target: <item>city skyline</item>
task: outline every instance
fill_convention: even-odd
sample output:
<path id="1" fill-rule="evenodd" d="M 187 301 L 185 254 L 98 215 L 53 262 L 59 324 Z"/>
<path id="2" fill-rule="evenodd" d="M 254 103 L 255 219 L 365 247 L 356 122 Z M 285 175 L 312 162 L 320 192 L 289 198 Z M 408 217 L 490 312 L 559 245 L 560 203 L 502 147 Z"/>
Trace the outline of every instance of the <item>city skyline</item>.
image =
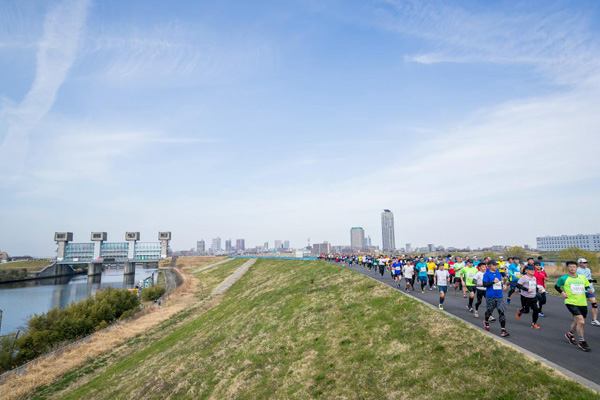
<path id="1" fill-rule="evenodd" d="M 0 248 L 12 254 L 53 255 L 55 244 L 48 239 L 56 231 L 67 231 L 84 238 L 90 231 L 125 232 L 133 227 L 144 235 L 166 228 L 174 232 L 173 249 L 195 248 L 197 239 L 244 237 L 249 244 L 286 237 L 295 248 L 311 241 L 347 244 L 349 227 L 360 226 L 381 246 L 379 213 L 385 208 L 392 209 L 399 224 L 395 243 L 482 247 L 497 243 L 536 246 L 536 237 L 598 231 L 600 213 L 594 212 L 600 193 L 600 135 L 596 133 L 600 118 L 600 3 L 587 0 L 576 2 L 517 1 L 508 3 L 465 3 L 457 0 L 345 2 L 192 2 L 59 0 L 54 2 L 6 0 L 0 14 Z"/>

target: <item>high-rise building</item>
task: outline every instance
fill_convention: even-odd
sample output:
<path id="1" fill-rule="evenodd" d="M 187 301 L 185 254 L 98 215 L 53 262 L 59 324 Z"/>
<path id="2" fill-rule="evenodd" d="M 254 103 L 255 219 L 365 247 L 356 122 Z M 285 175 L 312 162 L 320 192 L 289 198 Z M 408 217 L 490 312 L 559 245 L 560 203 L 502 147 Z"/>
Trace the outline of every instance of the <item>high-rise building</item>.
<path id="1" fill-rule="evenodd" d="M 264 251 L 268 251 L 269 248 L 268 241 L 264 243 Z"/>
<path id="2" fill-rule="evenodd" d="M 364 246 L 365 248 L 369 248 L 373 247 L 372 244 L 372 240 L 370 236 L 370 235 L 366 237 L 365 236 L 364 242 Z"/>
<path id="3" fill-rule="evenodd" d="M 382 251 L 395 251 L 395 244 L 394 221 L 393 214 L 390 210 L 386 209 L 381 213 L 382 231 Z"/>
<path id="4" fill-rule="evenodd" d="M 212 239 L 211 252 L 216 253 L 221 251 L 221 238 L 219 237 Z"/>
<path id="5" fill-rule="evenodd" d="M 410 253 L 412 251 L 412 247 L 411 243 L 406 243 L 406 252 Z"/>
<path id="6" fill-rule="evenodd" d="M 236 242 L 236 251 L 244 251 L 245 249 L 245 239 L 237 239 Z"/>
<path id="7" fill-rule="evenodd" d="M 230 252 L 232 251 L 232 241 L 233 240 L 229 239 L 225 241 L 225 251 L 229 253 Z"/>
<path id="8" fill-rule="evenodd" d="M 361 227 L 352 227 L 350 232 L 351 236 L 351 248 L 355 250 L 359 250 L 363 248 L 365 243 L 364 229 Z"/>
<path id="9" fill-rule="evenodd" d="M 282 241 L 280 240 L 275 240 L 274 245 L 274 249 L 277 250 L 281 249 L 282 247 Z"/>
<path id="10" fill-rule="evenodd" d="M 202 239 L 203 240 L 197 241 L 197 245 L 196 250 L 198 252 L 205 252 L 206 248 L 205 247 L 205 241 Z"/>
<path id="11" fill-rule="evenodd" d="M 289 240 L 285 240 L 283 243 L 283 247 L 284 249 L 288 249 L 290 248 L 290 244 Z"/>
<path id="12" fill-rule="evenodd" d="M 428 252 L 433 252 L 435 251 L 435 247 L 434 244 L 429 244 L 427 245 L 428 247 Z"/>

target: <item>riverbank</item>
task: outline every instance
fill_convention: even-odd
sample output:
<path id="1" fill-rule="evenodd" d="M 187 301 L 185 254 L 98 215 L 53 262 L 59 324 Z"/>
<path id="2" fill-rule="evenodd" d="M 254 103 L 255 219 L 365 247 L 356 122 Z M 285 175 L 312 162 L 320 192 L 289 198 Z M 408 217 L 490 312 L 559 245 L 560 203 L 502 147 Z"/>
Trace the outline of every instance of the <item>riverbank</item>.
<path id="1" fill-rule="evenodd" d="M 472 328 L 397 291 L 352 271 L 319 261 L 286 261 L 261 259 L 233 286 L 223 295 L 208 298 L 206 292 L 222 277 L 232 273 L 234 260 L 213 269 L 200 272 L 195 278 L 199 289 L 190 308 L 139 337 L 137 342 L 87 362 L 75 372 L 63 375 L 54 383 L 29 394 L 28 398 L 78 398 L 103 399 L 143 397 L 170 398 L 358 398 L 489 399 L 522 397 L 587 399 L 598 398 L 598 394 Z M 531 379 L 523 379 L 523 370 L 527 371 Z"/>
<path id="2" fill-rule="evenodd" d="M 165 295 L 162 307 L 148 307 L 131 319 L 125 322 L 94 334 L 91 339 L 68 348 L 62 352 L 34 362 L 29 365 L 25 373 L 7 378 L 0 391 L 0 399 L 9 399 L 20 398 L 40 386 L 49 384 L 58 377 L 71 371 L 74 375 L 78 373 L 76 368 L 87 362 L 95 363 L 97 358 L 104 354 L 120 351 L 140 343 L 138 335 L 145 335 L 160 325 L 166 322 L 158 331 L 162 331 L 172 324 L 177 324 L 177 318 L 171 319 L 181 313 L 194 307 L 197 302 L 197 295 L 204 292 L 203 285 L 199 284 L 198 278 L 187 272 L 190 267 L 191 261 L 177 263 L 176 270 L 180 277 L 182 283 L 173 291 Z M 207 265 L 219 258 L 207 258 L 197 261 L 197 265 Z"/>

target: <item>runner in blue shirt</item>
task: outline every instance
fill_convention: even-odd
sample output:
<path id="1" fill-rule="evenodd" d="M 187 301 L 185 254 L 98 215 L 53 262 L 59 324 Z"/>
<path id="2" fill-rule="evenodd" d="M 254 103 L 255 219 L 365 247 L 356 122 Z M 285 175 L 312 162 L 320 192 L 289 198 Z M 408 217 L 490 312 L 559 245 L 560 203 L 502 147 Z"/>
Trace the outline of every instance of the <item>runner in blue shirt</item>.
<path id="1" fill-rule="evenodd" d="M 489 323 L 489 319 L 495 309 L 499 310 L 498 311 L 502 337 L 508 337 L 509 335 L 505 328 L 506 321 L 505 312 L 506 307 L 503 300 L 503 290 L 506 290 L 506 286 L 502 284 L 502 276 L 498 270 L 497 262 L 491 261 L 488 264 L 488 269 L 484 274 L 482 282 L 482 286 L 486 288 L 486 310 L 484 322 L 484 329 L 488 331 L 490 330 Z"/>

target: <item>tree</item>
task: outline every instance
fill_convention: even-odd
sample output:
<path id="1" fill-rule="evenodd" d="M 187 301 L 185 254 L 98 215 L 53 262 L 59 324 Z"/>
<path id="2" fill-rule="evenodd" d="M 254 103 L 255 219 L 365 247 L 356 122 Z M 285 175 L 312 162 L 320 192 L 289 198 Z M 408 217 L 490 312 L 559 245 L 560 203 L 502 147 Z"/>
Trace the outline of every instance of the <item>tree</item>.
<path id="1" fill-rule="evenodd" d="M 528 256 L 528 254 L 526 250 L 522 247 L 518 246 L 513 246 L 504 251 L 503 255 L 505 259 L 508 259 L 508 257 L 517 257 L 522 261 L 526 260 Z"/>
<path id="2" fill-rule="evenodd" d="M 497 254 L 495 252 L 491 251 L 484 251 L 482 257 L 484 258 L 488 257 L 495 260 L 497 258 Z"/>
<path id="3" fill-rule="evenodd" d="M 578 258 L 585 258 L 588 262 L 590 269 L 597 271 L 600 263 L 597 255 L 593 252 L 581 249 L 577 247 L 571 247 L 566 249 L 565 249 L 558 252 L 558 257 L 561 262 L 573 261 L 577 262 Z"/>

